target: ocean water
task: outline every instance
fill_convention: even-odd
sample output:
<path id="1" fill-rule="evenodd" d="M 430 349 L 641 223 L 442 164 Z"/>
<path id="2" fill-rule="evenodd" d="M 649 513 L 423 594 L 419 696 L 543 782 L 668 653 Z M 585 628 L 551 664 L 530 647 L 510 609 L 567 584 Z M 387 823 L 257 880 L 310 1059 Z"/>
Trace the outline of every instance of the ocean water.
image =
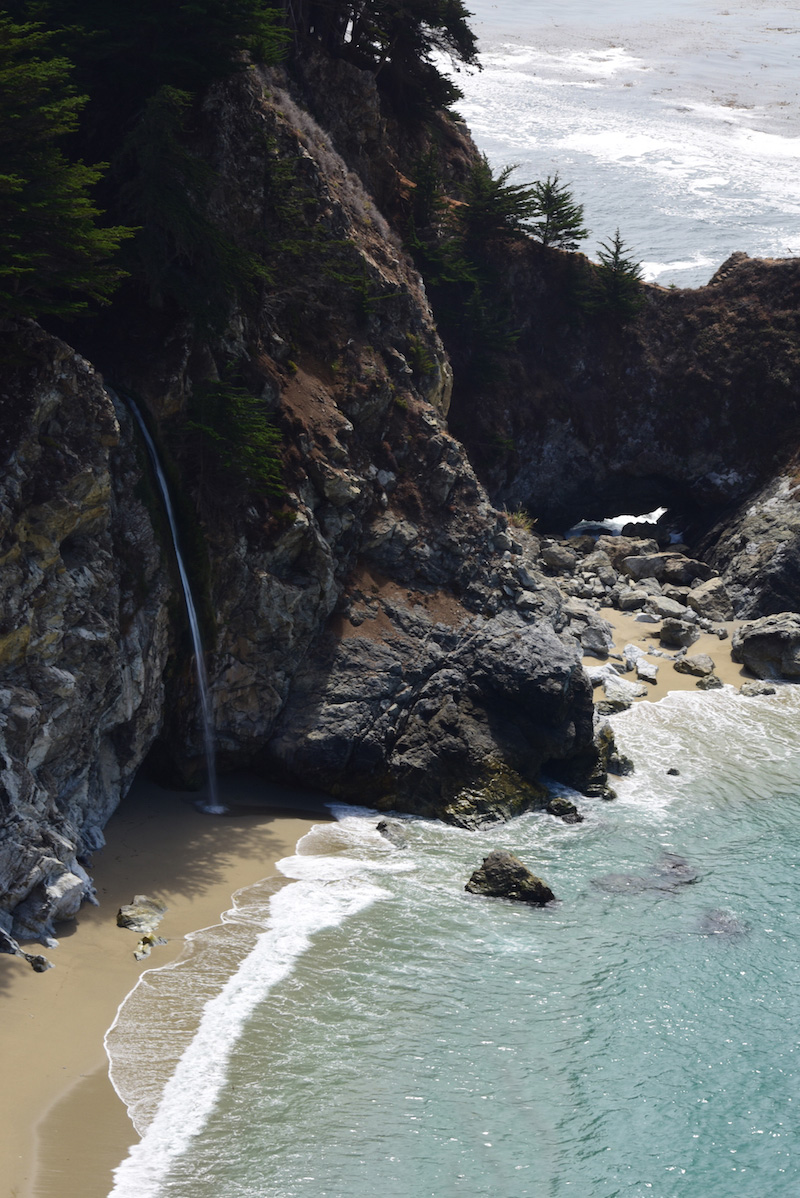
<path id="1" fill-rule="evenodd" d="M 706 282 L 721 263 L 737 249 L 762 258 L 800 256 L 800 13 L 794 0 L 659 0 L 606 0 L 602 5 L 586 0 L 468 0 L 481 46 L 482 72 L 460 72 L 455 79 L 466 95 L 456 106 L 495 168 L 518 162 L 512 181 L 527 182 L 558 173 L 585 208 L 585 222 L 591 233 L 583 248 L 595 260 L 599 243 L 608 242 L 617 228 L 647 278 L 663 285 L 696 286 Z"/>
<path id="2" fill-rule="evenodd" d="M 611 1198 L 793 1198 L 800 1190 L 795 1107 L 800 1101 L 800 911 L 797 900 L 800 837 L 800 688 L 786 686 L 774 697 L 744 699 L 732 691 L 679 693 L 614 717 L 618 740 L 638 766 L 613 803 L 579 800 L 587 820 L 574 828 L 537 812 L 498 828 L 473 834 L 401 816 L 409 843 L 400 850 L 376 832 L 376 814 L 336 807 L 336 823 L 317 826 L 280 865 L 280 875 L 238 894 L 219 927 L 196 933 L 180 963 L 147 972 L 122 1007 L 106 1041 L 114 1080 L 142 1138 L 116 1172 L 112 1198 Z M 800 18 L 789 3 L 588 3 L 469 0 L 483 47 L 484 72 L 458 76 L 466 97 L 458 105 L 495 167 L 519 161 L 519 181 L 559 172 L 586 208 L 590 254 L 618 228 L 651 277 L 664 284 L 701 285 L 732 251 L 780 257 L 800 252 L 798 187 Z M 492 848 L 510 848 L 551 885 L 560 901 L 542 910 L 467 895 L 463 884 Z"/>
<path id="3" fill-rule="evenodd" d="M 613 802 L 580 800 L 587 820 L 573 827 L 538 812 L 479 834 L 403 817 L 407 846 L 398 849 L 376 831 L 377 814 L 340 806 L 335 824 L 316 826 L 278 867 L 290 884 L 265 883 L 239 895 L 222 928 L 198 935 L 185 962 L 149 973 L 123 1006 L 108 1039 L 113 1081 L 133 1112 L 142 1140 L 117 1170 L 113 1198 L 450 1198 L 558 1198 L 794 1196 L 800 1185 L 795 1106 L 800 1102 L 800 911 L 796 900 L 800 851 L 800 688 L 785 685 L 775 697 L 745 699 L 728 687 L 715 693 L 679 692 L 616 717 L 617 739 L 638 765 Z M 464 893 L 464 883 L 488 850 L 509 847 L 548 881 L 560 901 L 539 910 Z"/>

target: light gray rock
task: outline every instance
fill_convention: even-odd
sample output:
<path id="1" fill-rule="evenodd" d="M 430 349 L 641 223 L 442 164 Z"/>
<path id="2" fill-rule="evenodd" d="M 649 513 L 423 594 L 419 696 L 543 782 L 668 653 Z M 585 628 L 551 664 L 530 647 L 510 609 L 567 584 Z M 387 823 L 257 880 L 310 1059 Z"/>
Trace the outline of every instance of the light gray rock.
<path id="1" fill-rule="evenodd" d="M 697 614 L 689 610 L 683 605 L 663 596 L 651 596 L 648 602 L 648 606 L 652 611 L 663 619 L 674 619 L 692 623 L 697 622 Z"/>
<path id="2" fill-rule="evenodd" d="M 639 658 L 636 663 L 636 673 L 638 678 L 643 682 L 656 683 L 659 667 L 655 664 L 650 662 L 645 658 Z"/>
<path id="3" fill-rule="evenodd" d="M 706 654 L 696 654 L 698 655 L 686 656 L 676 662 L 674 668 L 676 672 L 691 675 L 698 677 L 704 677 L 710 675 L 715 668 L 715 664 L 712 658 Z"/>
<path id="4" fill-rule="evenodd" d="M 700 616 L 711 621 L 728 621 L 734 618 L 733 606 L 725 586 L 721 579 L 713 578 L 701 584 L 689 592 L 687 599 L 688 606 Z"/>
<path id="5" fill-rule="evenodd" d="M 760 678 L 783 678 L 795 679 L 800 677 L 800 613 L 785 612 L 756 620 L 743 625 L 733 634 L 731 649 L 732 659 L 744 665 Z"/>

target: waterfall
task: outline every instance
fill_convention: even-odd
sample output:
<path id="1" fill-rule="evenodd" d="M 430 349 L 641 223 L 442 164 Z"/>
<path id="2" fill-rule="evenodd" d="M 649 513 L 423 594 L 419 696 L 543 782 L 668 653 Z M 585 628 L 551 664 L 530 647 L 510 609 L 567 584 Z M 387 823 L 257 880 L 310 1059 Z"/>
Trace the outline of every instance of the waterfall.
<path id="1" fill-rule="evenodd" d="M 156 447 L 139 409 L 130 396 L 123 396 L 124 401 L 132 415 L 144 439 L 155 473 L 169 525 L 191 631 L 199 696 L 200 715 L 207 768 L 209 797 L 207 802 L 198 805 L 208 814 L 224 814 L 227 808 L 219 802 L 216 768 L 216 756 L 208 679 L 198 617 L 185 564 L 180 548 L 176 518 L 166 479 Z M 116 392 L 107 388 L 112 401 L 121 399 Z"/>

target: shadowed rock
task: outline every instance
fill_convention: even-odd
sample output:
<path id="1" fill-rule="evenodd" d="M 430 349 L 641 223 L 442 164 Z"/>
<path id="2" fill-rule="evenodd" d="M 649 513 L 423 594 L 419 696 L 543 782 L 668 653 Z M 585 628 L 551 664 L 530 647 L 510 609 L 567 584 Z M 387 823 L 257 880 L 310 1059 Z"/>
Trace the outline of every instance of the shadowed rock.
<path id="1" fill-rule="evenodd" d="M 795 679 L 800 678 L 800 615 L 791 611 L 758 619 L 744 625 L 733 634 L 731 651 L 733 661 L 744 665 L 760 678 L 785 677 Z"/>
<path id="2" fill-rule="evenodd" d="M 398 848 L 406 848 L 408 844 L 408 835 L 404 825 L 395 820 L 381 819 L 376 826 L 376 830 L 388 841 Z"/>
<path id="3" fill-rule="evenodd" d="M 512 853 L 505 851 L 494 851 L 485 858 L 482 866 L 475 870 L 464 888 L 470 893 L 504 898 L 540 906 L 552 901 L 555 897 L 547 884 L 535 875 Z"/>
<path id="4" fill-rule="evenodd" d="M 569 800 L 558 795 L 549 801 L 545 810 L 550 814 L 562 819 L 563 823 L 576 824 L 584 821 L 584 817 L 578 810 L 575 804 Z"/>

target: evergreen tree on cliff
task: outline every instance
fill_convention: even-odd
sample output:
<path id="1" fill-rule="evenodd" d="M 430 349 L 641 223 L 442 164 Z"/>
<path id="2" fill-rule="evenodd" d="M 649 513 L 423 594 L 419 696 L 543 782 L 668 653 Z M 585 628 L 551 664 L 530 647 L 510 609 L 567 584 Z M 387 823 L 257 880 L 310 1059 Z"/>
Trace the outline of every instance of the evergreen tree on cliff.
<path id="1" fill-rule="evenodd" d="M 468 24 L 469 13 L 461 0 L 284 0 L 288 18 L 299 38 L 318 41 L 332 55 L 345 58 L 360 68 L 373 71 L 383 92 L 395 106 L 410 115 L 422 115 L 429 110 L 448 106 L 460 96 L 458 88 L 435 67 L 430 55 L 436 51 L 446 53 L 459 62 L 470 65 L 477 65 L 477 41 Z"/>
<path id="2" fill-rule="evenodd" d="M 99 227 L 100 213 L 90 196 L 102 173 L 102 168 L 69 161 L 62 150 L 65 139 L 74 134 L 85 98 L 77 95 L 70 82 L 70 63 L 52 53 L 50 36 L 35 25 L 17 25 L 0 16 L 0 316 L 71 315 L 85 308 L 88 300 L 106 301 L 123 273 L 111 260 L 129 229 Z"/>

